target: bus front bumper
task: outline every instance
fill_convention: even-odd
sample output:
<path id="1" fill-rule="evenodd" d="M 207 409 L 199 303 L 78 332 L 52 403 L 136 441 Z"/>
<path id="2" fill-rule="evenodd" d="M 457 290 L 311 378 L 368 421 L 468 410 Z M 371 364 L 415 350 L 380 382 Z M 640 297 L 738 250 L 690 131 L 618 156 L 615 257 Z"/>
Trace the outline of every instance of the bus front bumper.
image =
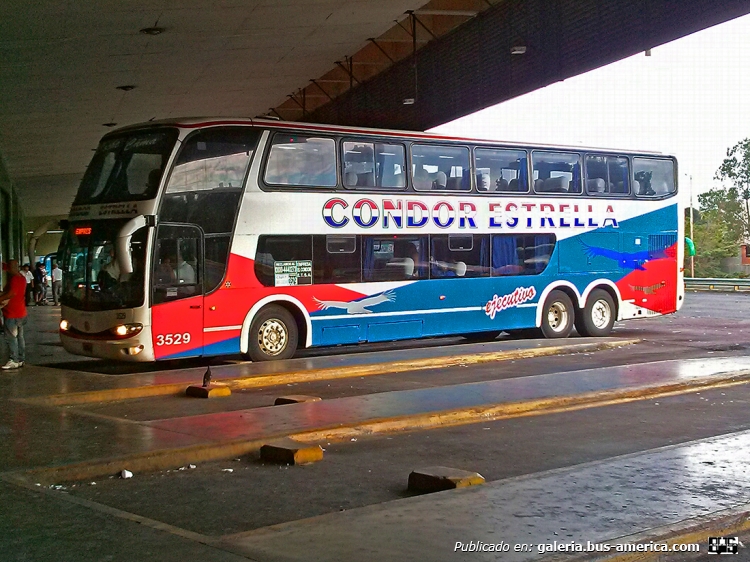
<path id="1" fill-rule="evenodd" d="M 88 339 L 78 336 L 71 336 L 60 330 L 60 337 L 64 349 L 70 353 L 83 356 L 133 362 L 149 362 L 154 360 L 150 326 L 144 326 L 143 330 L 136 336 L 125 339 Z"/>

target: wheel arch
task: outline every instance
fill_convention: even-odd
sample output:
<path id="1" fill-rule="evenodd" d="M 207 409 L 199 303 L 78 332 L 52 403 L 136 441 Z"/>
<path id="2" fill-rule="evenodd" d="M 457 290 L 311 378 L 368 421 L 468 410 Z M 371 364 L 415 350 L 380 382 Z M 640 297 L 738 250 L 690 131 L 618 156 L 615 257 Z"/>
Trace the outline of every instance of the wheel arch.
<path id="1" fill-rule="evenodd" d="M 622 301 L 620 292 L 615 283 L 607 279 L 598 279 L 589 283 L 589 284 L 584 291 L 579 308 L 584 308 L 589 296 L 594 290 L 599 289 L 608 292 L 613 299 L 615 306 L 615 320 L 621 320 L 620 314 Z"/>
<path id="2" fill-rule="evenodd" d="M 544 312 L 544 304 L 549 294 L 554 290 L 561 290 L 570 297 L 575 307 L 581 307 L 585 305 L 585 301 L 579 293 L 576 287 L 570 282 L 561 280 L 550 284 L 544 289 L 539 298 L 536 311 L 536 327 L 539 328 L 542 324 L 542 316 Z"/>
<path id="3" fill-rule="evenodd" d="M 275 304 L 283 307 L 289 311 L 296 321 L 299 332 L 299 342 L 304 342 L 304 347 L 311 347 L 312 331 L 311 320 L 309 314 L 299 300 L 288 295 L 270 295 L 260 300 L 254 305 L 247 314 L 243 322 L 240 338 L 240 349 L 241 353 L 248 353 L 249 349 L 249 329 L 256 315 L 264 308 L 269 305 Z"/>

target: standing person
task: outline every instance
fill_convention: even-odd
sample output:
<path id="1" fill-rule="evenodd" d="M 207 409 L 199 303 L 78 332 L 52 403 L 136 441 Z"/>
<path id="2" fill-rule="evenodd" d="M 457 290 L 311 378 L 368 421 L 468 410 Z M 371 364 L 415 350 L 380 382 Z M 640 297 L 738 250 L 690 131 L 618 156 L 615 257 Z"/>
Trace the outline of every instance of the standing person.
<path id="1" fill-rule="evenodd" d="M 34 269 L 33 273 L 34 281 L 34 299 L 36 306 L 42 305 L 44 286 L 46 276 L 46 272 L 45 272 L 41 262 L 37 262 Z"/>
<path id="2" fill-rule="evenodd" d="M 52 290 L 53 302 L 55 306 L 59 305 L 59 301 L 62 287 L 62 281 L 63 271 L 59 267 L 56 262 L 52 262 L 52 270 L 51 274 L 52 278 Z"/>
<path id="3" fill-rule="evenodd" d="M 26 279 L 20 272 L 17 260 L 9 260 L 8 267 L 10 276 L 8 282 L 0 295 L 0 303 L 4 318 L 4 325 L 3 330 L 10 353 L 9 361 L 0 368 L 6 370 L 17 369 L 24 366 L 25 358 L 25 350 L 24 327 L 26 323 L 27 310 L 25 305 Z"/>
<path id="4" fill-rule="evenodd" d="M 33 274 L 30 270 L 30 264 L 23 264 L 21 273 L 26 279 L 26 283 L 25 302 L 28 307 L 33 303 L 34 299 L 34 295 L 33 291 L 34 285 L 34 278 Z"/>

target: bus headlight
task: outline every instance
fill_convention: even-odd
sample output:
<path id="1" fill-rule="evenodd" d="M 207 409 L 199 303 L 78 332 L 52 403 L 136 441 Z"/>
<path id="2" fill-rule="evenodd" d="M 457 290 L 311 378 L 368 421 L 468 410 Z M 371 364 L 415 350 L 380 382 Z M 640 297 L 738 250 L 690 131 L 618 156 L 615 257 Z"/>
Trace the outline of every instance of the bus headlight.
<path id="1" fill-rule="evenodd" d="M 60 321 L 59 328 L 62 331 L 68 331 L 68 330 L 70 326 L 69 322 L 66 320 L 64 319 Z"/>
<path id="2" fill-rule="evenodd" d="M 141 332 L 143 326 L 139 323 L 135 323 L 133 324 L 129 324 L 119 325 L 112 329 L 112 333 L 119 338 L 126 338 L 134 336 Z"/>

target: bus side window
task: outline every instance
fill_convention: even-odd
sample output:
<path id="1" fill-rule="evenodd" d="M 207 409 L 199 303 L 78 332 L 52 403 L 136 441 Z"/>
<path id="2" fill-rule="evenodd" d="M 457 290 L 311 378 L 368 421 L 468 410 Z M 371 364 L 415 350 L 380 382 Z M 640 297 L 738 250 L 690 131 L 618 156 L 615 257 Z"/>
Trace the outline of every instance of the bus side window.
<path id="1" fill-rule="evenodd" d="M 555 247 L 555 236 L 551 234 L 533 234 L 529 235 L 511 234 L 492 235 L 492 259 L 491 268 L 493 276 L 528 275 L 534 275 L 542 273 L 547 266 Z"/>
<path id="2" fill-rule="evenodd" d="M 254 268 L 256 277 L 266 287 L 311 284 L 313 279 L 305 275 L 300 277 L 297 272 L 306 270 L 307 266 L 311 263 L 313 258 L 312 245 L 312 236 L 302 235 L 272 236 L 260 235 L 258 242 Z M 284 269 L 288 265 L 294 270 L 291 274 Z"/>
<path id="3" fill-rule="evenodd" d="M 378 188 L 391 189 L 404 188 L 406 184 L 405 172 L 406 168 L 404 146 L 399 144 L 376 143 L 361 141 L 347 141 L 343 144 L 343 171 L 344 187 L 354 189 L 365 188 Z"/>
<path id="4" fill-rule="evenodd" d="M 672 160 L 668 159 L 646 158 L 633 158 L 634 178 L 638 188 L 636 194 L 640 197 L 659 197 L 675 193 L 676 189 L 674 165 Z"/>
<path id="5" fill-rule="evenodd" d="M 447 190 L 454 191 L 471 191 L 469 149 L 462 146 L 454 146 L 415 144 L 411 148 L 412 156 L 412 172 L 414 189 L 418 191 L 443 191 Z"/>
<path id="6" fill-rule="evenodd" d="M 313 240 L 313 283 L 354 283 L 361 282 L 361 262 L 360 239 L 355 235 L 314 235 Z"/>
<path id="7" fill-rule="evenodd" d="M 576 153 L 533 151 L 532 156 L 532 165 L 535 181 L 535 192 L 541 192 L 580 194 L 582 190 L 581 157 Z"/>
<path id="8" fill-rule="evenodd" d="M 478 192 L 528 192 L 527 169 L 527 153 L 521 150 L 499 149 L 477 148 L 474 153 Z"/>
<path id="9" fill-rule="evenodd" d="M 335 140 L 328 138 L 280 133 L 274 135 L 267 161 L 264 180 L 267 184 L 285 186 L 336 187 L 337 183 Z"/>
<path id="10" fill-rule="evenodd" d="M 489 253 L 490 241 L 488 235 L 457 234 L 447 235 L 431 235 L 430 278 L 460 277 L 476 277 L 489 276 L 490 272 L 489 263 Z"/>
<path id="11" fill-rule="evenodd" d="M 418 279 L 423 279 L 427 277 L 428 252 L 428 236 L 393 236 L 377 235 L 375 236 L 366 236 L 362 238 L 363 250 L 362 271 L 364 281 L 394 281 Z"/>
<path id="12" fill-rule="evenodd" d="M 585 159 L 586 165 L 586 190 L 589 195 L 599 196 L 611 194 L 629 194 L 629 170 L 627 158 L 621 157 L 601 155 L 587 155 Z"/>

